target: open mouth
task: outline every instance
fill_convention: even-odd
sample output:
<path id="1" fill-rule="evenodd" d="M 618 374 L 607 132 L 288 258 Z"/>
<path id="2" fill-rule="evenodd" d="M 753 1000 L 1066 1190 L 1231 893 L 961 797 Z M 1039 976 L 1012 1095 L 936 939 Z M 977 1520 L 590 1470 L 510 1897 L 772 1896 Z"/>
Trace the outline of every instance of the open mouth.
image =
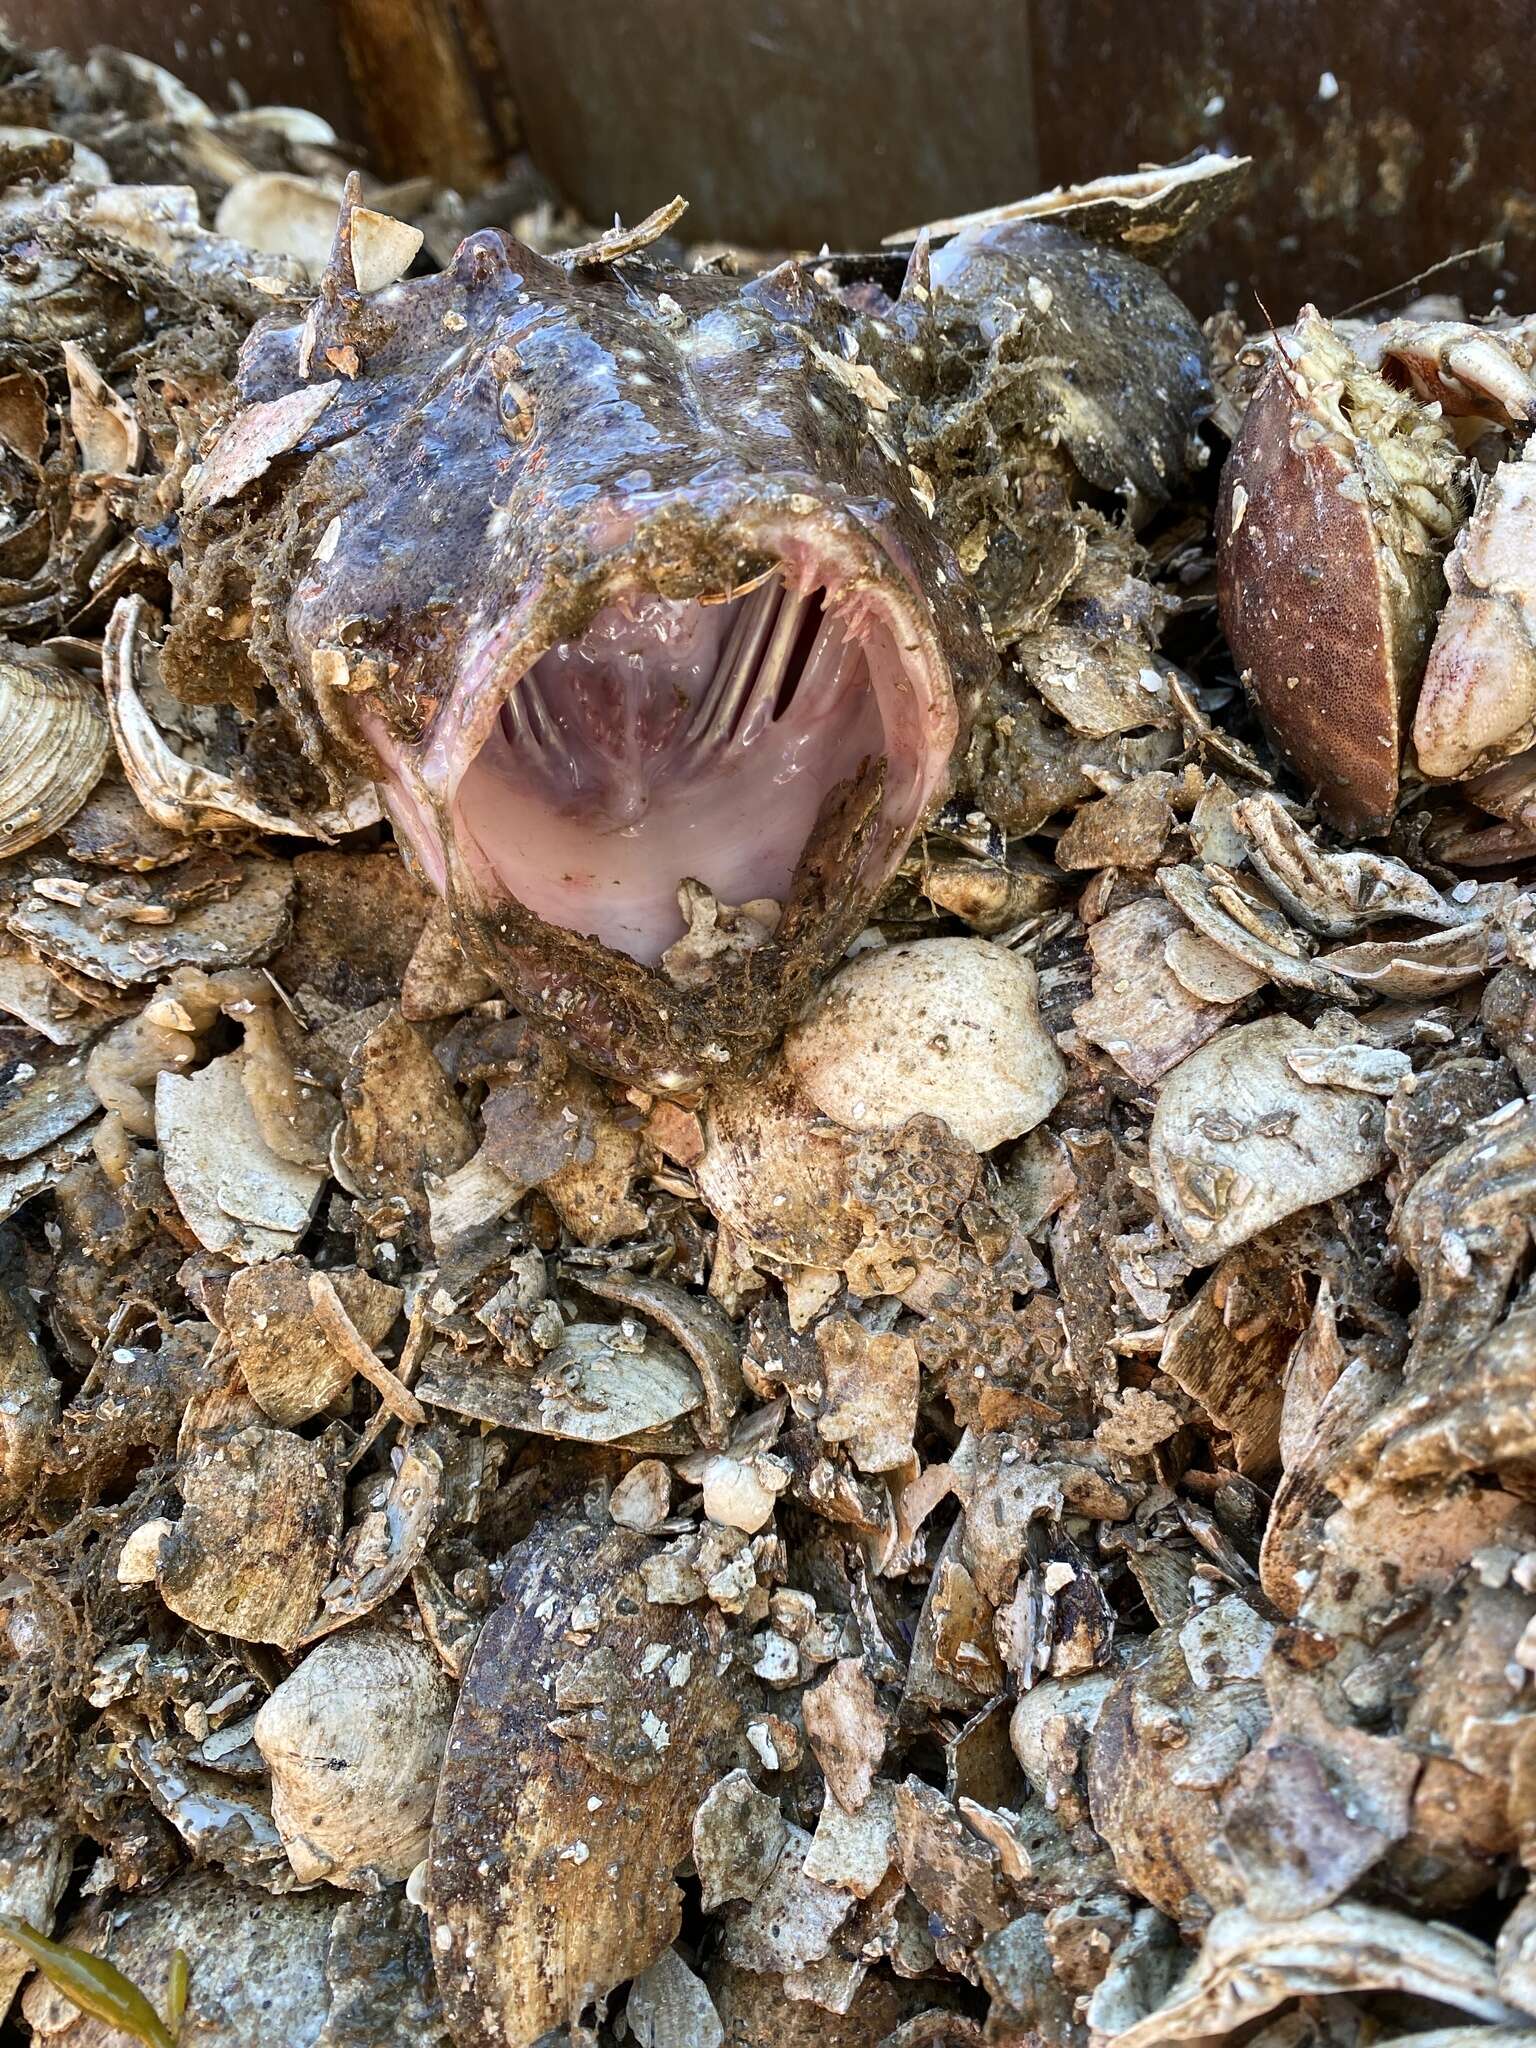
<path id="1" fill-rule="evenodd" d="M 549 648 L 502 688 L 498 716 L 451 795 L 451 823 L 459 851 L 487 899 L 510 896 L 542 918 L 652 965 L 685 930 L 677 893 L 684 878 L 700 882 L 724 904 L 783 900 L 828 793 L 875 762 L 884 762 L 879 858 L 893 864 L 944 770 L 954 731 L 947 684 L 890 595 L 790 561 L 721 602 L 681 601 L 638 590 L 599 610 L 579 640 Z"/>

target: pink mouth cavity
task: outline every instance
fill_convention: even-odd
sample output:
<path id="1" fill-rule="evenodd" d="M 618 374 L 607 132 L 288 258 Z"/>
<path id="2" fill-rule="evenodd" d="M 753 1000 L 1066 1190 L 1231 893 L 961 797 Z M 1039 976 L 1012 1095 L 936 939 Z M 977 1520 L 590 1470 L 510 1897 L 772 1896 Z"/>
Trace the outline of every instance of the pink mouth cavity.
<path id="1" fill-rule="evenodd" d="M 486 898 L 512 897 L 548 922 L 591 936 L 639 961 L 653 964 L 684 929 L 676 892 L 685 876 L 701 881 L 726 903 L 768 898 L 782 902 L 827 793 L 873 759 L 887 763 L 882 818 L 887 867 L 894 862 L 943 771 L 953 736 L 953 711 L 891 603 L 782 567 L 726 603 L 676 601 L 643 592 L 600 610 L 579 641 L 552 646 L 511 684 L 494 726 L 458 782 L 449 813 L 459 851 Z"/>
<path id="2" fill-rule="evenodd" d="M 432 729 L 417 743 L 401 740 L 365 701 L 358 706 L 359 729 L 380 760 L 381 793 L 397 831 L 438 891 L 485 918 L 512 901 L 542 919 L 652 966 L 684 932 L 678 885 L 693 878 L 727 904 L 786 898 L 828 795 L 876 764 L 883 768 L 879 814 L 847 872 L 830 879 L 829 909 L 870 902 L 893 870 L 945 775 L 959 725 L 952 680 L 913 577 L 872 574 L 866 557 L 840 537 L 820 548 L 796 532 L 758 533 L 777 560 L 775 570 L 720 600 L 674 600 L 622 584 L 577 640 L 549 646 L 533 658 L 505 654 L 515 615 L 471 643 Z"/>

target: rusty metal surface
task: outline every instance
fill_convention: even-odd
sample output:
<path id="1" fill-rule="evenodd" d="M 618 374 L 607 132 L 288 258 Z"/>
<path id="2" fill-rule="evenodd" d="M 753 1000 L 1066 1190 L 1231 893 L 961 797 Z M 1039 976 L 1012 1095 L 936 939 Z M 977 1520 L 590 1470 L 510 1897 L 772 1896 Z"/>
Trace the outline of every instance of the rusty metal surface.
<path id="1" fill-rule="evenodd" d="M 639 217 L 679 190 L 690 198 L 689 235 L 730 238 L 762 246 L 862 245 L 907 220 L 989 203 L 1035 185 L 1027 15 L 1019 0 L 956 6 L 953 0 L 646 0 L 487 0 L 486 12 L 506 54 L 528 143 L 541 167 L 595 220 Z"/>
<path id="2" fill-rule="evenodd" d="M 770 246 L 862 245 L 894 225 L 986 205 L 1044 185 L 1178 157 L 1200 144 L 1252 152 L 1258 168 L 1246 205 L 1176 267 L 1174 280 L 1202 312 L 1229 298 L 1252 318 L 1256 293 L 1283 319 L 1307 296 L 1333 311 L 1387 289 L 1455 250 L 1503 237 L 1503 264 L 1484 258 L 1435 279 L 1483 309 L 1501 288 L 1518 305 L 1536 290 L 1536 129 L 1524 105 L 1532 0 L 1490 0 L 1453 24 L 1432 0 L 1387 0 L 1355 10 L 1296 0 L 966 0 L 473 0 L 12 0 L 7 16 L 18 35 L 80 51 L 107 39 L 160 59 L 220 106 L 235 79 L 250 98 L 309 104 L 361 140 L 387 177 L 424 169 L 471 187 L 509 129 L 510 93 L 537 164 L 591 219 L 637 218 L 679 189 L 691 199 L 689 234 Z"/>
<path id="3" fill-rule="evenodd" d="M 1227 293 L 1250 315 L 1257 289 L 1278 319 L 1288 319 L 1305 297 L 1332 311 L 1391 286 L 1452 252 L 1498 236 L 1508 241 L 1502 269 L 1484 259 L 1440 280 L 1482 309 L 1502 284 L 1512 304 L 1529 302 L 1536 280 L 1536 128 L 1529 111 L 1530 44 L 1536 17 L 1529 0 L 1491 0 L 1457 15 L 1428 0 L 1385 0 L 1355 9 L 1308 0 L 1141 0 L 1035 0 L 1036 114 L 1044 174 L 1055 183 L 1150 159 L 1171 160 L 1200 145 L 1250 152 L 1258 161 L 1246 205 L 1180 264 L 1175 277 L 1193 304 L 1205 311 Z"/>
<path id="4" fill-rule="evenodd" d="M 296 104 L 318 111 L 346 136 L 363 133 L 357 98 L 345 63 L 335 8 L 309 0 L 9 0 L 3 11 L 6 26 L 20 41 L 35 46 L 57 46 L 79 57 L 108 42 L 161 62 L 217 109 L 231 106 L 233 82 L 252 103 Z"/>
<path id="5" fill-rule="evenodd" d="M 387 178 L 424 173 L 461 190 L 473 190 L 494 174 L 515 140 L 510 113 L 499 122 L 495 56 L 484 30 L 477 0 L 333 0 L 344 52 L 362 106 L 374 167 Z"/>

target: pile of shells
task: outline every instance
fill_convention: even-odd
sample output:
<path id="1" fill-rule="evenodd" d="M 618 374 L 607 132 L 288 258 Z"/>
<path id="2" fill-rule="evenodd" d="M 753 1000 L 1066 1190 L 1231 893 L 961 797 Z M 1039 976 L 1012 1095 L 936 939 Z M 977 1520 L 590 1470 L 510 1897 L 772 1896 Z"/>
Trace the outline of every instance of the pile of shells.
<path id="1" fill-rule="evenodd" d="M 0 1280 L 0 1916 L 0 1994 L 21 2037 L 73 2048 L 133 2037 L 216 2048 L 295 2043 L 527 2048 L 552 2038 L 664 2048 L 985 2044 L 1008 2048 L 1529 2048 L 1536 2031 L 1536 1432 L 1536 563 L 1533 327 L 1450 312 L 1194 337 L 1189 399 L 1142 379 L 1130 340 L 1086 334 L 1067 378 L 1045 285 L 976 341 L 931 277 L 933 365 L 918 482 L 998 657 L 955 774 L 865 927 L 763 1060 L 706 1090 L 596 1076 L 466 956 L 438 893 L 397 851 L 367 773 L 324 774 L 242 652 L 268 628 L 254 603 L 203 623 L 197 666 L 161 664 L 163 623 L 187 624 L 181 520 L 291 460 L 307 426 L 232 408 L 237 347 L 264 314 L 305 320 L 347 168 L 328 130 L 290 109 L 217 117 L 153 66 L 106 52 L 84 68 L 10 49 L 0 94 Z M 1208 226 L 1244 170 L 1208 161 L 1033 201 L 1060 231 L 1145 258 Z M 365 188 L 349 201 L 359 293 L 444 260 L 449 204 Z M 680 978 L 770 929 L 709 900 Z M 622 264 L 633 236 L 570 259 Z"/>

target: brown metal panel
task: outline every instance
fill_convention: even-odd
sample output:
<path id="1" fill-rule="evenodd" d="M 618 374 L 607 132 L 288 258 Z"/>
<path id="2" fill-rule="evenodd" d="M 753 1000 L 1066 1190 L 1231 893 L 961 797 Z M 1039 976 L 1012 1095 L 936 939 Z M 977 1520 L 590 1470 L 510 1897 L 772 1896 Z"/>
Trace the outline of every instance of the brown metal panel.
<path id="1" fill-rule="evenodd" d="M 32 47 L 58 47 L 79 58 L 99 44 L 113 44 L 162 64 L 217 109 L 231 107 L 231 83 L 236 83 L 251 103 L 297 104 L 322 114 L 345 136 L 363 132 L 356 95 L 345 62 L 334 8 L 311 0 L 8 0 L 2 12 L 11 34 Z"/>
<path id="2" fill-rule="evenodd" d="M 343 45 L 362 104 L 375 168 L 387 178 L 424 173 L 461 190 L 473 190 L 495 173 L 515 139 L 498 125 L 497 78 L 482 74 L 481 63 L 495 60 L 489 39 L 483 32 L 477 0 L 336 0 Z"/>
<path id="3" fill-rule="evenodd" d="M 366 147 L 371 167 L 387 179 L 422 173 L 469 191 L 497 170 L 515 143 L 515 122 L 498 52 L 476 0 L 226 0 L 10 0 L 3 12 L 13 35 L 34 46 L 56 45 L 79 57 L 105 42 L 160 62 L 218 109 L 238 103 L 292 103 L 320 112 L 345 137 Z"/>
<path id="4" fill-rule="evenodd" d="M 1480 308 L 1502 284 L 1512 303 L 1530 304 L 1536 290 L 1536 125 L 1530 113 L 1531 52 L 1536 23 L 1533 0 L 1487 0 L 1459 11 L 1430 0 L 1383 0 L 1354 8 L 1319 0 L 1035 0 L 1036 105 L 1043 173 L 1051 183 L 1180 155 L 1201 144 L 1254 154 L 1257 173 L 1244 208 L 1182 261 L 1175 278 L 1196 308 L 1209 310 L 1227 290 L 1250 315 L 1256 288 L 1277 319 L 1288 319 L 1308 296 L 1330 311 L 1386 289 L 1451 252 L 1493 237 L 1508 238 L 1503 269 L 1484 261 L 1448 278 Z"/>
<path id="5" fill-rule="evenodd" d="M 688 233 L 767 246 L 861 245 L 912 220 L 992 202 L 1031 189 L 1038 179 L 1031 120 L 1029 36 L 1022 0 L 642 0 L 485 0 L 514 82 L 524 133 L 540 166 L 592 219 L 636 218 L 680 190 L 691 200 Z"/>

